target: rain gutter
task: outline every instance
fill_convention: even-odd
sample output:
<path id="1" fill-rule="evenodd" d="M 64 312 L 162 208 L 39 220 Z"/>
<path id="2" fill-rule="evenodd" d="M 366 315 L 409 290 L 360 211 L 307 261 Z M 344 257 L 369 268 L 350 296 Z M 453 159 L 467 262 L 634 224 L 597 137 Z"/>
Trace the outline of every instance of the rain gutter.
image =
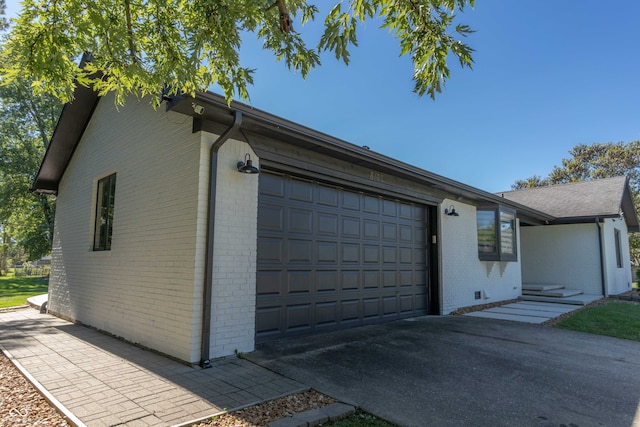
<path id="1" fill-rule="evenodd" d="M 199 365 L 203 368 L 210 368 L 210 342 L 212 310 L 211 303 L 213 283 L 213 256 L 214 252 L 215 208 L 217 170 L 218 152 L 219 148 L 239 129 L 242 123 L 242 112 L 235 110 L 232 124 L 215 140 L 210 149 L 209 183 L 208 202 L 207 233 L 206 242 L 207 240 L 205 268 L 205 277 L 203 294 L 202 332 L 201 337 L 201 355 Z"/>
<path id="2" fill-rule="evenodd" d="M 595 220 L 598 230 L 598 235 L 600 255 L 600 263 L 601 279 L 602 295 L 607 297 L 606 287 L 605 274 L 604 255 L 604 251 L 602 237 L 602 231 L 601 218 L 596 217 Z"/>

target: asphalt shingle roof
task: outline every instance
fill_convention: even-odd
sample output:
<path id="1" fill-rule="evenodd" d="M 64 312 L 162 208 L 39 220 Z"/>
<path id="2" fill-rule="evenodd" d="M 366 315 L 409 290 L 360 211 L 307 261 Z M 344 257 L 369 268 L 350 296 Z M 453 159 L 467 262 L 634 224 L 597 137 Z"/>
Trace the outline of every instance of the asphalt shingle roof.
<path id="1" fill-rule="evenodd" d="M 622 203 L 626 185 L 626 177 L 621 177 L 608 178 L 590 181 L 572 183 L 496 193 L 498 195 L 510 200 L 549 214 L 559 218 L 569 218 L 615 216 L 622 213 Z"/>

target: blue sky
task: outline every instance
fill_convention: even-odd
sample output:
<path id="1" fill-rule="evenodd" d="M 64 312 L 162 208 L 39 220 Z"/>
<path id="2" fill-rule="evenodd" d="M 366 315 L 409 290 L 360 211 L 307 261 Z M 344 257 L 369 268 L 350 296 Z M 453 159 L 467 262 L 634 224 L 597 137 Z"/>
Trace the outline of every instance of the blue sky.
<path id="1" fill-rule="evenodd" d="M 365 23 L 359 34 L 359 47 L 352 49 L 351 64 L 346 66 L 327 54 L 322 57 L 323 66 L 311 72 L 306 80 L 288 70 L 252 40 L 247 40 L 242 51 L 243 66 L 257 69 L 254 85 L 250 89 L 250 105 L 383 154 L 490 192 L 508 190 L 515 180 L 535 175 L 547 175 L 575 145 L 582 143 L 631 141 L 640 137 L 640 1 L 553 0 L 519 1 L 477 0 L 474 9 L 465 9 L 458 19 L 478 31 L 468 38 L 468 43 L 475 49 L 473 70 L 461 69 L 455 60 L 451 61 L 452 77 L 443 92 L 433 101 L 427 96 L 419 99 L 412 91 L 412 66 L 408 57 L 400 57 L 397 41 L 373 22 Z M 317 29 L 296 23 L 295 27 L 313 45 L 317 39 Z M 8 0 L 8 14 L 15 14 L 18 3 L 14 0 Z"/>

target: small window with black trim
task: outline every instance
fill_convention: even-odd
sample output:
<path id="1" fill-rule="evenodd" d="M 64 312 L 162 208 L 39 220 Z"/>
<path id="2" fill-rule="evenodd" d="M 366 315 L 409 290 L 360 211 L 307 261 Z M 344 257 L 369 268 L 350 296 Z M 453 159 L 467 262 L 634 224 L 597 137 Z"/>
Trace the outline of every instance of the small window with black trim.
<path id="1" fill-rule="evenodd" d="M 105 251 L 111 249 L 112 229 L 114 214 L 114 204 L 115 194 L 116 174 L 113 174 L 98 181 L 97 190 L 94 238 L 93 247 L 93 251 Z"/>
<path id="2" fill-rule="evenodd" d="M 493 208 L 477 208 L 477 217 L 478 249 L 479 259 L 485 261 L 517 261 L 516 222 L 516 211 L 502 206 Z"/>
<path id="3" fill-rule="evenodd" d="M 619 229 L 614 229 L 615 244 L 616 256 L 616 264 L 617 268 L 623 268 L 622 247 L 622 242 L 621 233 Z"/>

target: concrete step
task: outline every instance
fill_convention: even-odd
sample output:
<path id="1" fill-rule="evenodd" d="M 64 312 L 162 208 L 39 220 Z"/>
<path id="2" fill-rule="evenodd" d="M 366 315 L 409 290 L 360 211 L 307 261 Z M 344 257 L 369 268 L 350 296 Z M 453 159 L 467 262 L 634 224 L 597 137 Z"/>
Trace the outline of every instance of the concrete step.
<path id="1" fill-rule="evenodd" d="M 531 283 L 525 283 L 521 285 L 524 292 L 524 290 L 531 291 L 542 291 L 562 289 L 566 286 L 559 284 L 553 284 Z"/>
<path id="2" fill-rule="evenodd" d="M 582 305 L 586 305 L 592 302 L 604 297 L 601 295 L 588 295 L 582 294 L 570 297 L 562 298 L 556 297 L 552 297 L 529 295 L 522 295 L 519 299 L 523 301 L 528 301 L 545 302 L 561 304 Z"/>
<path id="3" fill-rule="evenodd" d="M 523 295 L 527 295 L 542 296 L 551 297 L 564 298 L 582 294 L 583 292 L 582 290 L 574 289 L 570 289 L 560 288 L 562 289 L 546 290 L 543 291 L 525 290 L 522 291 Z"/>

